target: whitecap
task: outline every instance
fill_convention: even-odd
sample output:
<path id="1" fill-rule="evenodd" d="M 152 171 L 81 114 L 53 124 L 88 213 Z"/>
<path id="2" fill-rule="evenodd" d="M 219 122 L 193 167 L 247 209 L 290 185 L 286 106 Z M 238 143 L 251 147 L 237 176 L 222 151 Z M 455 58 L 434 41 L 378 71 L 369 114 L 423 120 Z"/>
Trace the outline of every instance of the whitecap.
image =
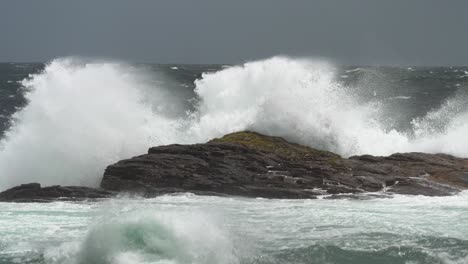
<path id="1" fill-rule="evenodd" d="M 396 97 L 390 97 L 389 99 L 393 100 L 397 99 L 395 100 L 408 100 L 413 98 L 410 96 L 394 96 Z"/>
<path id="2" fill-rule="evenodd" d="M 357 68 L 353 69 L 344 71 L 347 73 L 360 71 L 363 69 L 361 68 Z"/>

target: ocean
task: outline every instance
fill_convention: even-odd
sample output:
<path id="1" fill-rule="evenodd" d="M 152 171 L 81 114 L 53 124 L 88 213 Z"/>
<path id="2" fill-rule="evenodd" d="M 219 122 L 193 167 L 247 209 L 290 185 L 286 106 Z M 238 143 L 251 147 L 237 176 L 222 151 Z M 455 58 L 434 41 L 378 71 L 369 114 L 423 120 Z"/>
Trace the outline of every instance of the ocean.
<path id="1" fill-rule="evenodd" d="M 149 147 L 175 143 L 186 144 L 204 142 L 231 132 L 246 130 L 283 137 L 290 141 L 334 152 L 345 157 L 362 154 L 387 155 L 398 152 L 445 153 L 468 158 L 468 67 L 416 67 L 340 66 L 321 60 L 274 57 L 238 65 L 191 65 L 131 64 L 117 61 L 87 60 L 76 58 L 60 58 L 47 63 L 0 63 L 0 191 L 22 183 L 39 182 L 44 185 L 78 185 L 98 187 L 106 166 L 122 159 L 145 153 Z M 468 263 L 468 191 L 449 197 L 432 197 L 396 195 L 392 198 L 377 198 L 366 200 L 328 200 L 326 196 L 313 200 L 290 200 L 203 196 L 188 194 L 169 195 L 150 199 L 126 196 L 100 201 L 37 203 L 0 203 L 0 263 L 303 263 L 406 263 Z"/>

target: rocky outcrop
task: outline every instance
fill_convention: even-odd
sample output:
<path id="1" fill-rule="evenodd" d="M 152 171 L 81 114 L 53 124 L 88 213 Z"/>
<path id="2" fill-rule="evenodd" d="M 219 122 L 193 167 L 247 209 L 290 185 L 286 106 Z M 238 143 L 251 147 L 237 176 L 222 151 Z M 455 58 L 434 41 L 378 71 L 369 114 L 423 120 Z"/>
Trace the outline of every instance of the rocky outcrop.
<path id="1" fill-rule="evenodd" d="M 38 183 L 29 183 L 20 185 L 7 190 L 0 193 L 0 201 L 17 202 L 47 202 L 63 200 L 68 201 L 73 201 L 90 199 L 109 198 L 115 194 L 111 191 L 94 188 L 74 186 L 55 186 L 43 187 Z"/>
<path id="2" fill-rule="evenodd" d="M 171 145 L 150 148 L 147 154 L 120 161 L 106 168 L 101 184 L 102 189 L 73 186 L 56 186 L 42 187 L 37 183 L 23 184 L 0 193 L 0 201 L 27 202 L 47 202 L 61 200 L 71 201 L 112 197 L 118 193 L 133 193 L 150 197 L 168 193 L 185 192 L 212 195 L 234 195 L 250 197 L 281 198 L 313 198 L 325 194 L 327 199 L 346 198 L 369 199 L 396 193 L 400 194 L 438 196 L 450 195 L 468 188 L 468 160 L 442 154 L 410 153 L 399 153 L 386 157 L 378 157 L 367 155 L 350 157 L 346 159 L 330 152 L 322 151 L 292 143 L 278 137 L 272 137 L 250 132 L 240 132 L 227 135 L 204 144 L 186 145 Z"/>
<path id="3" fill-rule="evenodd" d="M 346 163 L 351 169 L 353 177 L 363 177 L 377 179 L 385 179 L 385 181 L 391 181 L 385 185 L 391 187 L 390 192 L 405 194 L 416 194 L 432 196 L 448 195 L 454 192 L 468 188 L 468 159 L 463 159 L 444 154 L 410 153 L 397 153 L 386 157 L 375 157 L 367 155 L 351 157 Z"/>
<path id="4" fill-rule="evenodd" d="M 278 137 L 271 137 L 251 132 L 240 132 L 227 135 L 222 138 L 213 140 L 205 144 L 185 145 L 173 145 L 150 148 L 147 154 L 120 161 L 106 168 L 101 185 L 102 188 L 110 191 L 138 193 L 148 196 L 177 192 L 192 192 L 202 194 L 218 194 L 273 198 L 312 198 L 324 194 L 336 195 L 341 194 L 354 195 L 371 192 L 437 196 L 453 194 L 468 187 L 468 160 L 442 154 L 408 153 L 402 154 L 398 153 L 387 157 L 357 156 L 345 159 L 331 152 L 322 151 L 292 143 Z"/>

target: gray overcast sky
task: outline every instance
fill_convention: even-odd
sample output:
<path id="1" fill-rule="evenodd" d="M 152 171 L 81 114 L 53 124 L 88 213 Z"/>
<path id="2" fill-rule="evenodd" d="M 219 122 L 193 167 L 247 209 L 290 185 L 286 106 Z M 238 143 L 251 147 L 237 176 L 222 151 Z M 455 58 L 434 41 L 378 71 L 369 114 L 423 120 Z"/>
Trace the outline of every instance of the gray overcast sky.
<path id="1" fill-rule="evenodd" d="M 95 0 L 40 0 L 0 0 L 0 61 L 44 61 L 63 56 L 77 55 L 90 57 L 111 58 L 142 62 L 179 63 L 236 63 L 279 54 L 295 56 L 325 57 L 346 64 L 400 64 L 423 65 L 468 65 L 468 0 L 254 0 Z"/>

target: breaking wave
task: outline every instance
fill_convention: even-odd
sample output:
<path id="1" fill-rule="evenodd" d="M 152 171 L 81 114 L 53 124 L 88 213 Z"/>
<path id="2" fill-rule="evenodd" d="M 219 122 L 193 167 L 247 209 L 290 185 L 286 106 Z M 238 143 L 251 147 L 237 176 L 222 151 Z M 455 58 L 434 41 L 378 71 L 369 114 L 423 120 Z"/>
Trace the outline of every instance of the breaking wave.
<path id="1" fill-rule="evenodd" d="M 70 58 L 53 60 L 41 73 L 30 76 L 23 83 L 28 104 L 12 116 L 13 124 L 1 142 L 0 163 L 0 190 L 21 183 L 36 181 L 46 185 L 57 184 L 97 186 L 105 166 L 115 161 L 145 152 L 149 146 L 174 143 L 190 143 L 201 142 L 240 130 L 251 130 L 270 135 L 281 136 L 293 141 L 314 147 L 329 150 L 345 156 L 360 154 L 386 155 L 396 152 L 420 151 L 427 152 L 443 152 L 468 158 L 468 110 L 466 97 L 462 92 L 449 99 L 439 109 L 435 109 L 422 118 L 412 120 L 412 131 L 401 131 L 387 126 L 386 119 L 393 114 L 384 111 L 380 101 L 374 100 L 363 101 L 353 87 L 347 87 L 335 80 L 335 71 L 332 65 L 319 61 L 275 57 L 269 59 L 247 63 L 243 65 L 224 68 L 217 72 L 204 74 L 196 82 L 192 100 L 188 102 L 174 90 L 167 87 L 157 81 L 160 77 L 141 68 L 114 62 L 84 62 Z"/>
<path id="2" fill-rule="evenodd" d="M 166 110 L 176 104 L 163 88 L 155 87 L 146 74 L 138 72 L 131 67 L 114 63 L 84 63 L 71 59 L 59 59 L 48 64 L 44 71 L 23 81 L 27 105 L 13 116 L 13 124 L 1 142 L 0 163 L 0 189 L 20 183 L 31 182 L 39 182 L 46 185 L 58 184 L 95 186 L 99 184 L 99 176 L 107 163 L 145 152 L 149 145 L 171 142 L 176 135 L 174 120 L 167 117 Z"/>
<path id="3" fill-rule="evenodd" d="M 176 212 L 154 213 L 145 212 L 134 215 L 120 216 L 105 220 L 105 224 L 99 224 L 92 228 L 78 250 L 78 263 L 200 263 L 238 263 L 231 242 L 227 233 L 216 225 L 213 220 L 205 215 L 192 212 L 180 213 Z M 192 220 L 188 224 L 186 219 Z"/>

